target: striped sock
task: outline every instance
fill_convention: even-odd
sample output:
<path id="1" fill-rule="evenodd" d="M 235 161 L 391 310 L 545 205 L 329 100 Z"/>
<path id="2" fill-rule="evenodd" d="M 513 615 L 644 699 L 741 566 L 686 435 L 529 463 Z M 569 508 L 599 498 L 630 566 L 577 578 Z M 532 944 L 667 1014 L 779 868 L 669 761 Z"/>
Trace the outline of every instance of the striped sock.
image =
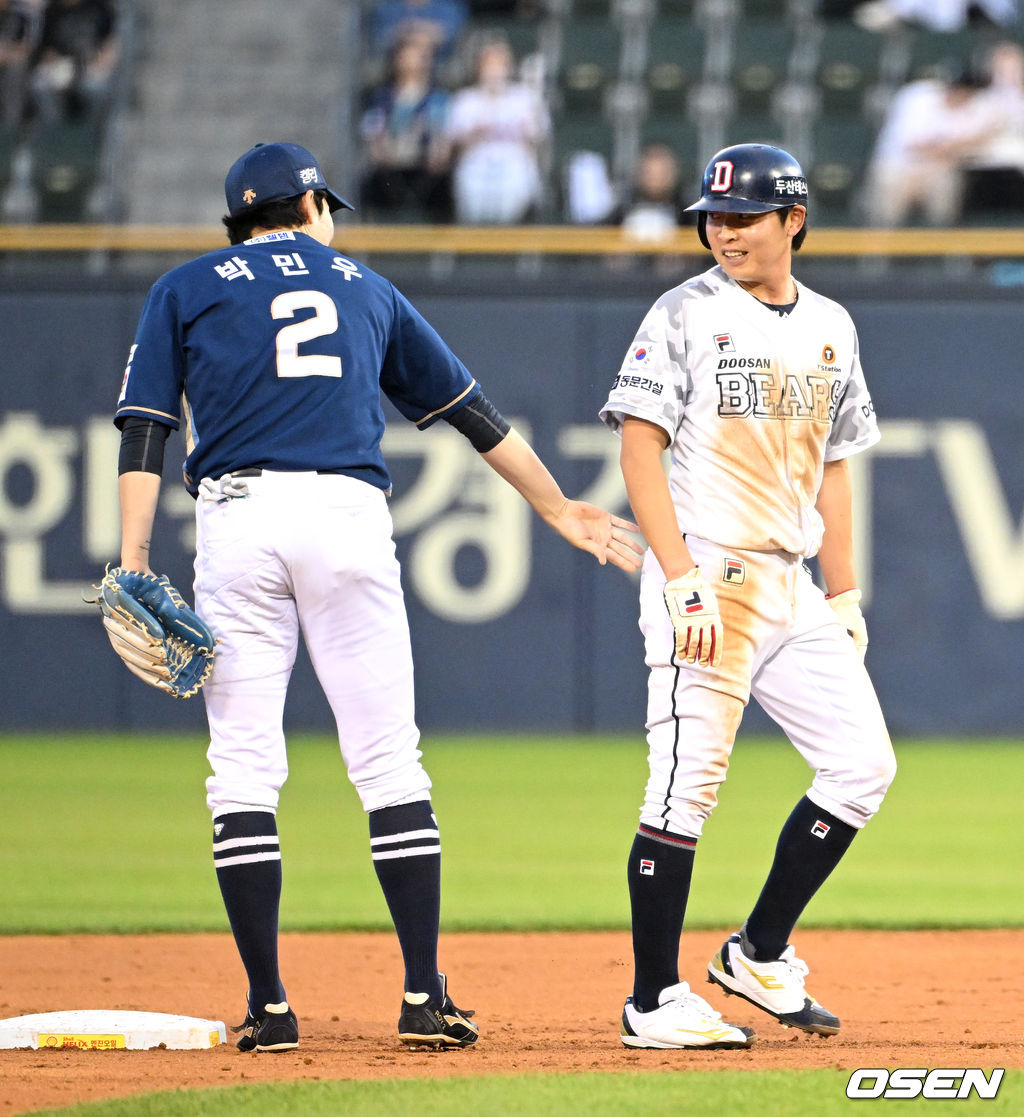
<path id="1" fill-rule="evenodd" d="M 259 1013 L 267 1003 L 278 1003 L 286 999 L 278 968 L 278 922 L 282 875 L 281 856 L 275 816 L 268 812 L 241 812 L 221 815 L 214 819 L 213 853 L 218 882 L 236 945 L 248 978 L 250 1005 Z"/>
<path id="2" fill-rule="evenodd" d="M 391 914 L 402 952 L 405 968 L 405 990 L 440 998 L 442 994 L 437 958 L 440 905 L 440 838 L 436 819 L 429 800 L 380 809 L 369 813 L 370 843 L 374 867 Z"/>

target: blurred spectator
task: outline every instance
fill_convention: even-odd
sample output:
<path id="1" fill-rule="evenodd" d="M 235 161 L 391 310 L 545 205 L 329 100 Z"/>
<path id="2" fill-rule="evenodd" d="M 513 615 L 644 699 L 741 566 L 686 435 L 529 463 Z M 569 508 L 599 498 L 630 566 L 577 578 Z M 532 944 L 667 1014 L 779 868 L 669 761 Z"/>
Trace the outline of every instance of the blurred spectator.
<path id="1" fill-rule="evenodd" d="M 608 223 L 619 225 L 624 233 L 640 248 L 645 244 L 652 245 L 671 237 L 681 225 L 695 224 L 695 218 L 685 213 L 686 204 L 680 193 L 682 167 L 679 157 L 671 146 L 662 142 L 649 142 L 641 148 L 634 170 L 632 183 L 628 193 L 609 215 Z M 639 265 L 661 276 L 675 274 L 682 265 L 682 256 L 675 254 L 622 254 L 606 258 L 608 266 L 616 270 L 624 270 Z"/>
<path id="2" fill-rule="evenodd" d="M 466 23 L 468 14 L 464 0 L 376 0 L 369 13 L 369 38 L 371 50 L 379 57 L 384 57 L 393 51 L 399 41 L 413 34 L 424 34 L 433 45 L 435 61 L 441 63 L 448 61 Z"/>
<path id="3" fill-rule="evenodd" d="M 30 63 L 30 88 L 33 112 L 36 118 L 45 123 L 98 115 L 105 105 L 119 54 L 115 9 L 112 0 L 51 0 L 45 11 L 38 43 Z"/>
<path id="4" fill-rule="evenodd" d="M 689 219 L 684 216 L 685 204 L 680 194 L 681 168 L 679 158 L 669 144 L 653 142 L 642 146 L 635 168 L 633 184 L 627 197 L 614 208 L 608 219 L 609 223 L 618 224 L 633 237 L 639 240 L 657 240 L 671 234 Z"/>
<path id="5" fill-rule="evenodd" d="M 506 37 L 496 36 L 485 39 L 476 52 L 475 83 L 457 91 L 453 97 L 448 130 L 455 154 L 453 185 L 456 220 L 462 223 L 516 224 L 534 216 L 543 194 L 541 158 L 552 131 L 549 113 L 540 93 L 532 86 L 514 80 L 515 58 Z"/>
<path id="6" fill-rule="evenodd" d="M 0 0 L 0 125 L 9 128 L 16 128 L 21 122 L 25 96 L 27 65 L 31 43 L 31 23 L 29 13 L 15 0 Z"/>
<path id="7" fill-rule="evenodd" d="M 989 50 L 985 68 L 989 80 L 988 95 L 1002 124 L 996 134 L 968 159 L 965 174 L 965 190 L 963 208 L 965 217 L 980 216 L 994 212 L 1024 214 L 1024 49 L 1018 43 L 1008 40 L 996 44 Z"/>
<path id="8" fill-rule="evenodd" d="M 362 206 L 370 216 L 381 214 L 446 222 L 451 220 L 451 198 L 449 164 L 450 149 L 446 131 L 449 95 L 434 83 L 432 42 L 419 33 L 401 40 L 392 51 L 388 81 L 370 92 L 360 128 L 367 149 L 368 163 L 360 188 Z"/>
<path id="9" fill-rule="evenodd" d="M 582 149 L 574 151 L 568 156 L 564 168 L 563 199 L 566 218 L 574 224 L 597 224 L 605 221 L 615 206 L 616 198 L 606 157 L 598 151 Z"/>
<path id="10" fill-rule="evenodd" d="M 890 228 L 906 224 L 920 211 L 928 225 L 943 226 L 954 224 L 960 217 L 963 189 L 963 168 L 966 162 L 997 134 L 1003 123 L 990 98 L 984 94 L 985 79 L 965 69 L 950 79 L 913 81 L 899 90 L 888 107 L 868 169 L 868 184 L 865 198 L 867 223 Z"/>
<path id="11" fill-rule="evenodd" d="M 852 14 L 854 21 L 869 30 L 882 31 L 899 24 L 908 24 L 946 33 L 958 31 L 970 25 L 1011 26 L 1018 21 L 1018 0 L 869 0 L 855 7 Z"/>

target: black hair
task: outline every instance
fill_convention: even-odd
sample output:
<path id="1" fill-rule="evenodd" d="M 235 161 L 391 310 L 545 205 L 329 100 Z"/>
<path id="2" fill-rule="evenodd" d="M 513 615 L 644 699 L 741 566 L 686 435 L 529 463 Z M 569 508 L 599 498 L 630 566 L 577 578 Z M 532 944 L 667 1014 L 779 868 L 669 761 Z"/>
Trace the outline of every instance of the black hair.
<path id="1" fill-rule="evenodd" d="M 290 197 L 271 201 L 235 216 L 227 215 L 221 219 L 227 230 L 230 245 L 237 245 L 250 238 L 255 229 L 288 229 L 301 227 L 306 221 L 300 204 L 304 194 L 299 194 Z M 327 201 L 327 192 L 323 190 L 314 190 L 314 201 L 318 212 L 322 211 L 324 205 Z"/>

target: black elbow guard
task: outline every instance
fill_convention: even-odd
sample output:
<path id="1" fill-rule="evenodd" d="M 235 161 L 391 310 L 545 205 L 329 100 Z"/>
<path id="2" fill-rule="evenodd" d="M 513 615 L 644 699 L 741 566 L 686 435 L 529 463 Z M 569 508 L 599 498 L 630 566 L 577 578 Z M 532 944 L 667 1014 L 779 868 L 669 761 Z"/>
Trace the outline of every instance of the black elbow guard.
<path id="1" fill-rule="evenodd" d="M 447 422 L 466 437 L 477 452 L 484 453 L 494 448 L 503 440 L 510 430 L 510 424 L 481 392 L 465 406 L 446 418 Z"/>
<path id="2" fill-rule="evenodd" d="M 118 465 L 119 475 L 129 472 L 138 471 L 153 473 L 158 475 L 162 474 L 166 441 L 170 434 L 170 428 L 164 424 L 148 419 L 137 417 L 127 417 L 122 426 Z"/>

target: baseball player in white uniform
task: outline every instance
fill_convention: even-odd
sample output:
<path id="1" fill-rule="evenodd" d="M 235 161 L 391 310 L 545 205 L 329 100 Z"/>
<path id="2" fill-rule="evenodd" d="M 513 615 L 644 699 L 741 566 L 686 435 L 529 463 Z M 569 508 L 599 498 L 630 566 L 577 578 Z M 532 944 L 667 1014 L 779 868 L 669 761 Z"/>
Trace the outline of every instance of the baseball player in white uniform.
<path id="1" fill-rule="evenodd" d="M 726 774 L 734 738 L 751 693 L 777 722 L 816 774 L 784 825 L 764 888 L 740 931 L 730 936 L 708 966 L 708 981 L 744 998 L 787 1026 L 826 1036 L 839 1032 L 840 1020 L 805 991 L 807 968 L 788 941 L 798 917 L 880 804 L 896 770 L 884 719 L 863 662 L 867 638 L 853 561 L 849 456 L 872 445 L 880 436 L 859 360 L 857 332 L 846 310 L 794 280 L 790 260 L 806 235 L 807 183 L 797 160 L 775 147 L 744 143 L 722 150 L 707 165 L 697 211 L 699 236 L 717 265 L 662 295 L 644 318 L 600 416 L 621 438 L 621 469 L 635 516 L 649 545 L 641 582 L 640 619 L 650 671 L 647 721 L 650 775 L 628 866 L 635 969 L 634 989 L 623 1010 L 621 1032 L 625 1046 L 664 1048 L 748 1047 L 756 1038 L 751 1029 L 728 1023 L 678 976 L 678 953 L 696 846 Z M 828 593 L 817 587 L 803 561 L 816 554 Z M 667 448 L 672 459 L 667 479 L 661 458 Z"/>

